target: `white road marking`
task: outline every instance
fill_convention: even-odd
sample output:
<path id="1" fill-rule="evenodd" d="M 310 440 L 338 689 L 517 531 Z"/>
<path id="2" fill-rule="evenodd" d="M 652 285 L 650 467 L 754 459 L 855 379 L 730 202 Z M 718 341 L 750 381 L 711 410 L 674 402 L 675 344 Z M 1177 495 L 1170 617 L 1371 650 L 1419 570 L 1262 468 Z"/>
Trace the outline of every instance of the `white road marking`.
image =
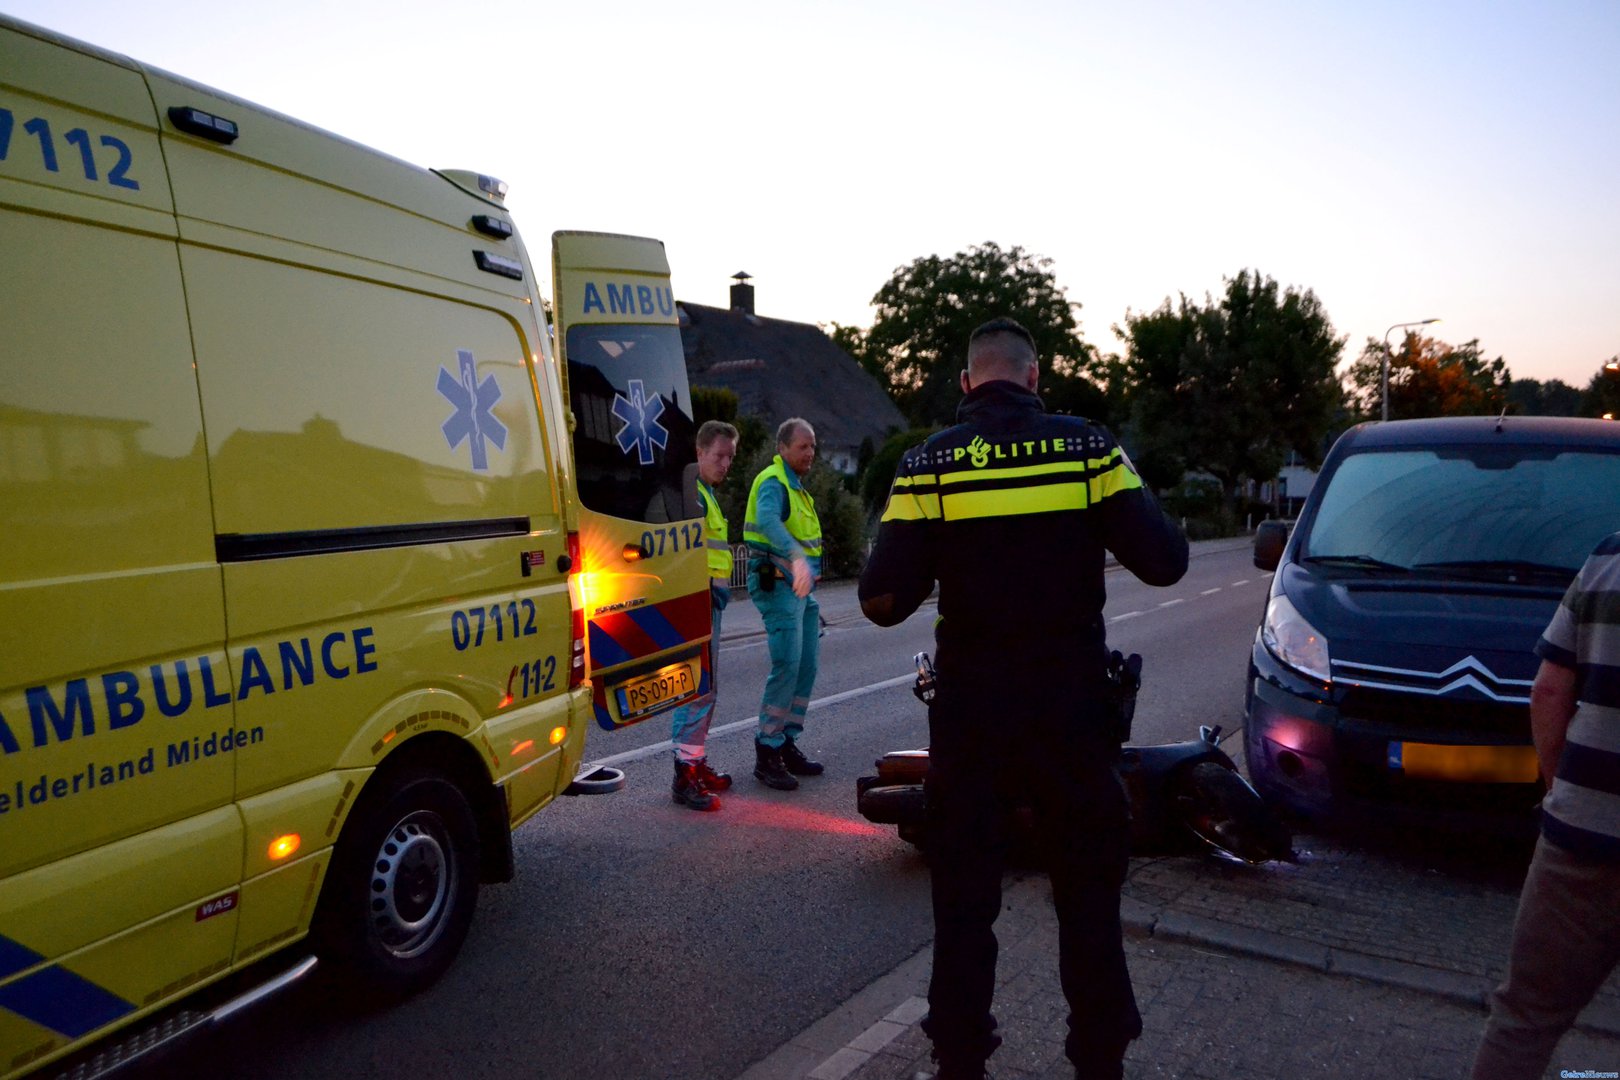
<path id="1" fill-rule="evenodd" d="M 600 767 L 617 765 L 640 760 L 659 755 L 674 748 L 670 739 L 636 749 L 583 763 L 576 775 L 586 775 Z M 813 700 L 807 709 L 821 708 L 898 686 L 910 684 L 916 676 L 911 673 Z M 755 729 L 758 714 L 711 728 L 710 739 L 740 731 Z M 761 647 L 767 643 L 762 637 L 735 644 L 721 646 L 721 652 L 737 651 Z M 1140 609 L 1111 616 L 1107 621 L 1114 623 L 1138 617 L 1146 613 Z M 1186 598 L 1178 598 L 1158 603 L 1158 610 L 1185 603 Z M 1208 597 L 1222 590 L 1217 587 L 1203 591 L 1200 595 Z M 1231 583 L 1233 588 L 1249 584 L 1249 578 Z M 845 629 L 828 625 L 827 630 Z"/>
<path id="2" fill-rule="evenodd" d="M 656 756 L 672 749 L 672 740 L 667 740 L 582 764 L 576 775 L 586 775 L 602 766 L 612 766 Z M 835 704 L 883 690 L 912 683 L 916 675 L 909 673 L 904 675 L 813 700 L 808 704 L 807 711 Z M 758 726 L 758 714 L 711 728 L 710 739 L 746 729 L 751 730 Z"/>

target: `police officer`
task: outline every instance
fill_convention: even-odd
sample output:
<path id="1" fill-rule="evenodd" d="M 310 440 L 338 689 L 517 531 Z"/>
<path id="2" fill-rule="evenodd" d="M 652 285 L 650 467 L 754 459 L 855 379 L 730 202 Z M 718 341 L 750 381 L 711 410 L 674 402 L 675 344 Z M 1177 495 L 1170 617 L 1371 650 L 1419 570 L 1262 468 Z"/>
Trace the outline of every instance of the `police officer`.
<path id="1" fill-rule="evenodd" d="M 705 512 L 704 531 L 712 606 L 712 633 L 710 647 L 709 688 L 707 694 L 674 710 L 672 717 L 672 738 L 675 774 L 672 786 L 672 798 L 675 803 L 699 811 L 720 810 L 719 794 L 732 786 L 730 774 L 714 772 L 706 760 L 706 742 L 715 706 L 722 614 L 730 599 L 729 582 L 733 565 L 733 553 L 728 541 L 728 526 L 714 490 L 726 477 L 734 459 L 738 440 L 738 429 L 727 423 L 710 419 L 699 427 L 696 437 L 699 497 Z"/>
<path id="2" fill-rule="evenodd" d="M 942 1080 L 983 1077 L 984 1062 L 1000 1043 L 991 1011 L 1006 813 L 1013 796 L 1031 801 L 1059 920 L 1059 973 L 1070 1010 L 1066 1050 L 1079 1078 L 1121 1077 L 1126 1046 L 1142 1031 L 1123 952 L 1118 904 L 1128 859 L 1128 806 L 1116 768 L 1118 745 L 1105 696 L 1104 552 L 1149 584 L 1170 586 L 1184 575 L 1189 552 L 1184 534 L 1158 507 L 1108 430 L 1080 418 L 1047 415 L 1038 396 L 1038 362 L 1033 338 L 1019 322 L 998 317 L 971 334 L 957 423 L 902 458 L 858 592 L 866 616 L 883 626 L 907 619 L 939 582 L 935 699 L 930 708 L 930 770 L 925 783 L 935 936 L 928 1016 L 924 1020 Z"/>
<path id="3" fill-rule="evenodd" d="M 814 429 L 803 418 L 788 418 L 778 428 L 776 457 L 753 481 L 746 509 L 744 538 L 751 552 L 748 579 L 749 596 L 762 614 L 772 666 L 763 693 L 756 740 L 756 779 L 773 789 L 794 790 L 800 785 L 796 777 L 821 775 L 824 766 L 806 757 L 797 745 L 818 667 L 820 619 L 819 605 L 812 592 L 820 577 L 822 546 L 820 525 L 812 497 L 803 484 L 817 453 Z"/>

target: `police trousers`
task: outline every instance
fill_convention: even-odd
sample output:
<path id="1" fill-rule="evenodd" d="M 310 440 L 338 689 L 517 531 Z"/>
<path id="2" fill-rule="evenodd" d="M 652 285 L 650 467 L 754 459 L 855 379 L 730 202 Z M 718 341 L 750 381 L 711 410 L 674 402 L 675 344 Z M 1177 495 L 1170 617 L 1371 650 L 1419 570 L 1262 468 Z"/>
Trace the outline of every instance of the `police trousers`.
<path id="1" fill-rule="evenodd" d="M 1066 1051 L 1081 1077 L 1117 1077 L 1126 1045 L 1142 1031 L 1124 954 L 1119 905 L 1129 854 L 1129 808 L 1116 766 L 1119 747 L 1107 740 L 1100 704 L 1058 670 L 1020 675 L 1005 666 L 947 670 L 942 654 L 938 695 L 930 711 L 930 770 L 925 782 L 935 935 L 928 1015 L 923 1024 L 941 1062 L 972 1064 L 984 1061 L 1000 1042 L 991 1008 L 998 948 L 993 926 L 1001 906 L 1001 881 L 1014 807 L 1027 805 L 1033 817 L 1039 851 L 1049 873 L 1059 925 L 1059 976 L 1069 1009 Z"/>

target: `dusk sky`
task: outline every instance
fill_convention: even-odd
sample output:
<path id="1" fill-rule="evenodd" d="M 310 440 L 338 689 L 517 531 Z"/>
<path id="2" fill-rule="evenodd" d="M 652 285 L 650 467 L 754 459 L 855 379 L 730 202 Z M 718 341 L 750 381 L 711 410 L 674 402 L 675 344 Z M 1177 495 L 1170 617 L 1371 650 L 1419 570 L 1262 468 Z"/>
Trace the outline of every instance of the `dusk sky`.
<path id="1" fill-rule="evenodd" d="M 1118 352 L 1111 326 L 1183 293 L 1200 302 L 1243 268 L 1316 293 L 1346 343 L 1345 364 L 1394 323 L 1440 316 L 1432 336 L 1504 357 L 1513 376 L 1587 384 L 1620 343 L 1620 2 L 1533 3 L 1033 2 L 607 2 L 494 5 L 316 0 L 227 5 L 179 0 L 0 0 L 0 10 L 268 106 L 422 166 L 477 169 L 510 183 L 509 206 L 538 260 L 553 229 L 580 228 L 651 235 L 666 241 L 678 299 L 724 307 L 732 273 L 753 273 L 759 314 L 816 323 L 870 324 L 870 299 L 898 265 L 990 241 L 1049 257 L 1092 345 Z"/>

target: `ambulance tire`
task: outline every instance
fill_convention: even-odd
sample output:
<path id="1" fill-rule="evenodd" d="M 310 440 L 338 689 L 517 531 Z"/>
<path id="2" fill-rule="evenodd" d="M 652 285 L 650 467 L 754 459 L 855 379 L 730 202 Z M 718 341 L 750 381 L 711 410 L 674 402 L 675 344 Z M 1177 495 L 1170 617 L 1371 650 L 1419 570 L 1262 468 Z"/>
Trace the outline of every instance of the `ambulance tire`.
<path id="1" fill-rule="evenodd" d="M 464 941 L 475 910 L 480 877 L 477 826 L 468 798 L 450 778 L 429 767 L 411 764 L 373 780 L 382 786 L 365 794 L 338 842 L 322 898 L 317 939 L 321 953 L 337 963 L 336 977 L 346 988 L 370 1000 L 396 1000 L 426 989 L 450 966 Z"/>

